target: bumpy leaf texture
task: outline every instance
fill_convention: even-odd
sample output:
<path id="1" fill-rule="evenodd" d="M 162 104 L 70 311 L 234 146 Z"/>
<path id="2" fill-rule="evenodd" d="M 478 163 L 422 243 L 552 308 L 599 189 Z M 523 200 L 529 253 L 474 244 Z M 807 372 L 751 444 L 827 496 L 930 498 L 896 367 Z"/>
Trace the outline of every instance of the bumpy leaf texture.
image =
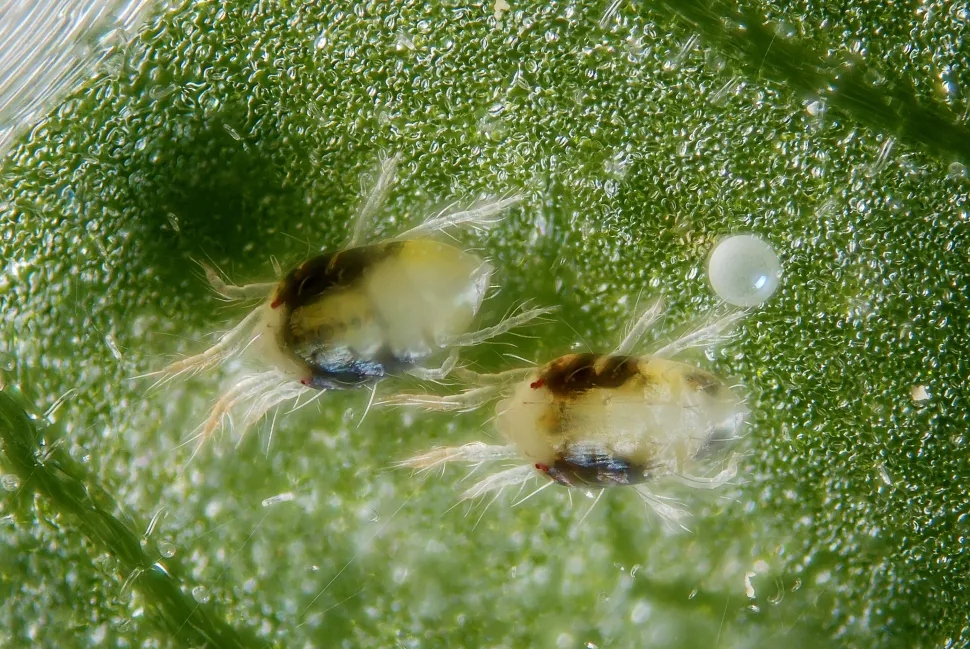
<path id="1" fill-rule="evenodd" d="M 958 646 L 970 642 L 969 457 L 966 449 L 970 260 L 968 256 L 968 10 L 965 3 L 926 2 L 917 7 L 876 3 L 624 3 L 603 20 L 607 4 L 514 1 L 489 4 L 402 2 L 332 3 L 194 2 L 166 8 L 9 152 L 0 169 L 0 339 L 4 388 L 39 412 L 67 393 L 48 432 L 84 473 L 87 489 L 111 494 L 149 555 L 175 566 L 181 590 L 262 647 L 567 647 Z M 400 181 L 370 232 L 373 239 L 398 230 L 455 201 L 521 191 L 527 199 L 487 236 L 462 236 L 494 261 L 501 290 L 485 304 L 484 322 L 526 299 L 560 307 L 556 320 L 469 351 L 470 366 L 492 372 L 583 348 L 610 349 L 641 302 L 665 293 L 671 313 L 650 335 L 660 342 L 718 305 L 705 280 L 704 259 L 720 235 L 757 232 L 779 252 L 786 273 L 778 295 L 748 315 L 733 338 L 693 360 L 743 385 L 750 414 L 738 484 L 710 494 L 670 492 L 692 504 L 691 533 L 670 533 L 629 490 L 612 489 L 586 517 L 588 494 L 550 488 L 514 508 L 508 493 L 491 505 L 455 506 L 462 471 L 415 477 L 392 463 L 434 445 L 495 440 L 490 408 L 451 417 L 373 408 L 361 424 L 369 393 L 333 393 L 300 410 L 266 422 L 237 445 L 226 435 L 185 466 L 192 447 L 181 447 L 216 396 L 226 375 L 212 371 L 154 392 L 137 376 L 202 348 L 246 313 L 215 299 L 192 260 L 208 258 L 237 282 L 260 281 L 348 237 L 362 176 L 393 152 L 402 155 Z M 129 564 L 85 532 L 84 513 L 63 511 L 6 458 L 2 500 L 0 637 L 6 647 L 184 646 L 145 591 L 127 584 Z"/>

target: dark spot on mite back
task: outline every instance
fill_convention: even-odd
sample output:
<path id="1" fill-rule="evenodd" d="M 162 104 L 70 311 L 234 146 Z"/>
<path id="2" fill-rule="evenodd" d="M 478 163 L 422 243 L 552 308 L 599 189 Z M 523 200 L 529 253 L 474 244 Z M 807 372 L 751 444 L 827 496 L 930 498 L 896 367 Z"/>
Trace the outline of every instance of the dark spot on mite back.
<path id="1" fill-rule="evenodd" d="M 405 369 L 410 365 L 396 357 L 388 347 L 384 346 L 379 349 L 372 360 L 359 359 L 348 361 L 344 358 L 333 358 L 326 347 L 321 347 L 317 352 L 306 355 L 304 359 L 311 371 L 310 387 L 322 390 L 338 390 L 351 389 L 367 385 L 373 385 L 387 374 Z"/>
<path id="2" fill-rule="evenodd" d="M 567 396 L 580 394 L 595 388 L 618 388 L 639 374 L 638 358 L 626 356 L 607 356 L 588 353 L 564 356 L 548 364 L 542 371 L 539 378 L 541 385 L 557 396 Z"/>
<path id="3" fill-rule="evenodd" d="M 694 390 L 705 394 L 712 397 L 717 397 L 721 391 L 722 385 L 721 381 L 711 374 L 700 370 L 694 370 L 685 376 L 685 381 L 690 388 Z"/>
<path id="4" fill-rule="evenodd" d="M 349 326 L 358 327 L 361 319 L 353 316 L 344 320 L 345 314 L 320 327 L 311 334 L 303 333 L 296 339 L 291 320 L 295 311 L 320 299 L 331 289 L 345 289 L 351 287 L 363 277 L 367 270 L 384 260 L 397 254 L 404 242 L 392 242 L 354 248 L 331 254 L 325 254 L 312 258 L 289 273 L 282 281 L 277 293 L 276 303 L 286 305 L 289 311 L 288 320 L 284 329 L 285 347 L 308 366 L 311 374 L 308 385 L 321 390 L 340 390 L 373 384 L 388 373 L 407 367 L 411 361 L 395 357 L 389 348 L 384 347 L 369 358 L 356 358 L 349 356 L 347 348 L 333 341 L 333 337 L 342 335 Z"/>
<path id="5" fill-rule="evenodd" d="M 361 278 L 367 269 L 372 267 L 380 261 L 397 253 L 404 244 L 400 242 L 388 243 L 357 247 L 334 253 L 320 255 L 309 260 L 292 271 L 285 277 L 277 294 L 277 301 L 291 309 L 295 309 L 312 302 L 332 287 L 347 287 Z"/>
<path id="6" fill-rule="evenodd" d="M 602 454 L 588 454 L 586 455 L 574 455 L 558 458 L 544 472 L 551 478 L 562 485 L 575 487 L 594 486 L 603 487 L 639 484 L 652 478 L 648 467 L 635 464 L 621 458 Z"/>

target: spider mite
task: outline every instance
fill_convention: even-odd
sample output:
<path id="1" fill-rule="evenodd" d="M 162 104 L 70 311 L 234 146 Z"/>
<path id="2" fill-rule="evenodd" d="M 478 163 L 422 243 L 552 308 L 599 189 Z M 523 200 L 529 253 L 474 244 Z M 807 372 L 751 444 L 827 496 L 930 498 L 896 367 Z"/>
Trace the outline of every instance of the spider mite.
<path id="1" fill-rule="evenodd" d="M 373 386 L 387 374 L 406 373 L 424 379 L 442 379 L 456 366 L 459 347 L 476 345 L 550 311 L 545 309 L 524 310 L 489 328 L 468 332 L 490 285 L 494 267 L 477 255 L 426 237 L 454 225 L 481 229 L 498 222 L 502 211 L 519 201 L 519 197 L 487 200 L 464 210 L 444 211 L 411 230 L 384 241 L 367 245 L 356 245 L 367 220 L 375 213 L 392 185 L 398 157 L 384 162 L 379 179 L 362 207 L 350 244 L 341 250 L 316 256 L 298 266 L 277 282 L 237 286 L 225 283 L 210 267 L 204 267 L 213 290 L 227 300 L 262 299 L 261 303 L 208 350 L 176 362 L 159 372 L 165 379 L 220 364 L 248 347 L 265 368 L 245 374 L 219 398 L 199 432 L 188 441 L 199 440 L 196 452 L 236 406 L 247 403 L 241 433 L 276 405 L 309 393 Z M 425 360 L 444 350 L 450 351 L 440 368 L 424 367 Z"/>
<path id="2" fill-rule="evenodd" d="M 463 500 L 524 483 L 536 475 L 546 482 L 540 489 L 553 485 L 597 489 L 632 485 L 658 514 L 667 520 L 676 520 L 684 513 L 651 493 L 646 484 L 666 476 L 694 487 L 712 489 L 729 481 L 737 473 L 733 459 L 721 461 L 722 470 L 712 478 L 690 473 L 706 462 L 717 461 L 717 447 L 736 438 L 744 416 L 742 401 L 719 377 L 692 365 L 668 359 L 685 348 L 716 340 L 720 333 L 744 314 L 739 311 L 706 325 L 645 356 L 630 355 L 647 328 L 660 316 L 664 305 L 658 300 L 636 323 L 618 348 L 609 354 L 567 354 L 536 368 L 514 370 L 492 375 L 463 373 L 476 387 L 451 396 L 397 394 L 383 404 L 419 406 L 430 410 L 465 411 L 499 398 L 494 422 L 507 444 L 495 446 L 477 442 L 457 447 L 437 448 L 403 462 L 402 466 L 425 469 L 453 462 L 479 464 L 496 461 L 518 464 L 481 479 L 463 494 Z"/>

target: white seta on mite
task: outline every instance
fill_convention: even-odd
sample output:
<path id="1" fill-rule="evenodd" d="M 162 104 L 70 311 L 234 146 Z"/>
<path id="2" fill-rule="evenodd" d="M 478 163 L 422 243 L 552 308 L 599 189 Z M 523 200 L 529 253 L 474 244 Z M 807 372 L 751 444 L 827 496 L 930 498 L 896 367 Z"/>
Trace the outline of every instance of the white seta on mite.
<path id="1" fill-rule="evenodd" d="M 197 442 L 193 457 L 209 437 L 235 412 L 242 415 L 237 426 L 240 434 L 278 404 L 325 391 L 372 387 L 387 374 L 410 374 L 423 379 L 443 379 L 456 365 L 459 347 L 477 344 L 544 314 L 548 309 L 527 309 L 488 328 L 468 333 L 489 287 L 494 268 L 478 255 L 428 237 L 450 227 L 485 228 L 499 221 L 502 211 L 521 200 L 517 196 L 490 199 L 463 209 L 446 210 L 413 229 L 378 243 L 357 245 L 366 224 L 380 206 L 393 183 L 398 156 L 383 163 L 380 176 L 361 208 L 350 244 L 335 253 L 325 253 L 309 259 L 276 282 L 238 286 L 227 283 L 211 268 L 204 266 L 211 287 L 221 296 L 230 300 L 260 299 L 260 303 L 237 325 L 208 350 L 176 362 L 160 371 L 160 382 L 222 364 L 246 350 L 261 367 L 244 373 L 216 402 L 205 422 L 186 443 Z M 425 361 L 444 351 L 449 352 L 440 367 L 425 367 Z"/>
<path id="2" fill-rule="evenodd" d="M 644 356 L 631 353 L 648 327 L 662 314 L 663 304 L 660 299 L 640 317 L 617 348 L 609 354 L 567 354 L 537 368 L 518 369 L 492 375 L 462 374 L 474 387 L 453 396 L 401 394 L 383 401 L 381 405 L 402 405 L 442 411 L 466 411 L 498 399 L 494 422 L 506 444 L 492 445 L 476 442 L 461 446 L 437 448 L 404 461 L 400 465 L 425 470 L 459 462 L 477 466 L 497 462 L 515 465 L 482 478 L 464 492 L 462 499 L 474 498 L 539 479 L 543 488 L 554 485 L 600 491 L 608 487 L 631 486 L 662 519 L 678 523 L 686 512 L 651 492 L 648 484 L 660 479 L 673 479 L 695 488 L 714 489 L 727 483 L 737 474 L 734 457 L 723 459 L 725 445 L 738 437 L 745 413 L 742 400 L 726 383 L 709 372 L 669 358 L 687 348 L 713 342 L 744 315 L 736 311 L 707 324 Z M 717 472 L 713 477 L 696 471 L 713 466 Z"/>

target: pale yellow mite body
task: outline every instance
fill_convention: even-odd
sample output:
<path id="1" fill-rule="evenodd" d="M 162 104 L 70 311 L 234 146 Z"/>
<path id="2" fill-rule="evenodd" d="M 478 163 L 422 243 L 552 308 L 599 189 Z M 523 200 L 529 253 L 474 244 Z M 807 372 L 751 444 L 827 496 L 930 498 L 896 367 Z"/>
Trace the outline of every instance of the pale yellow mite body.
<path id="1" fill-rule="evenodd" d="M 477 203 L 468 209 L 443 213 L 394 238 L 370 245 L 352 245 L 392 184 L 397 157 L 384 164 L 382 174 L 360 214 L 351 245 L 334 253 L 324 253 L 308 260 L 276 282 L 238 286 L 227 284 L 212 268 L 204 267 L 214 291 L 228 300 L 261 299 L 261 303 L 207 351 L 176 362 L 161 371 L 164 380 L 219 364 L 247 349 L 263 368 L 246 373 L 219 398 L 194 440 L 199 440 L 197 448 L 216 430 L 236 406 L 248 404 L 240 425 L 241 433 L 273 407 L 309 393 L 372 386 L 388 374 L 408 374 L 427 379 L 443 378 L 456 366 L 459 348 L 478 344 L 550 311 L 542 308 L 524 310 L 488 328 L 469 332 L 490 285 L 494 267 L 477 255 L 426 236 L 451 227 L 485 228 L 497 222 L 503 210 L 519 201 L 518 196 Z M 440 367 L 424 367 L 425 360 L 447 351 Z"/>
<path id="2" fill-rule="evenodd" d="M 399 395 L 383 403 L 395 405 L 416 405 L 432 410 L 469 410 L 497 398 L 495 425 L 507 445 L 488 445 L 476 442 L 457 447 L 438 448 L 405 461 L 402 465 L 424 469 L 455 461 L 474 464 L 511 459 L 519 465 L 487 476 L 465 492 L 466 499 L 525 482 L 538 475 L 563 486 L 593 488 L 632 485 L 666 518 L 677 518 L 678 511 L 652 496 L 644 484 L 667 475 L 693 487 L 717 488 L 735 476 L 735 462 L 723 459 L 725 443 L 738 438 L 745 413 L 742 400 L 726 383 L 705 370 L 666 358 L 687 347 L 716 340 L 720 332 L 743 315 L 736 312 L 691 333 L 648 356 L 627 355 L 649 324 L 658 318 L 663 306 L 659 300 L 634 326 L 629 335 L 612 354 L 568 354 L 535 369 L 512 370 L 495 375 L 465 374 L 479 386 L 451 396 Z M 713 478 L 694 474 L 719 463 L 723 467 Z"/>
<path id="3" fill-rule="evenodd" d="M 515 385 L 511 395 L 497 405 L 496 428 L 541 472 L 560 483 L 571 486 L 604 486 L 641 483 L 663 475 L 688 472 L 690 463 L 714 442 L 735 437 L 739 423 L 739 398 L 716 377 L 693 366 L 660 358 L 584 354 L 563 356 L 536 371 Z"/>
<path id="4" fill-rule="evenodd" d="M 319 356 L 328 347 L 334 357 L 343 356 L 345 364 L 364 359 L 373 362 L 392 359 L 402 364 L 413 364 L 446 347 L 454 339 L 468 330 L 484 299 L 493 268 L 478 256 L 441 242 L 424 239 L 357 248 L 354 256 L 366 258 L 357 278 L 344 278 L 315 300 L 304 300 L 298 308 L 286 308 L 274 324 L 278 329 L 277 343 L 281 349 L 293 348 L 298 357 Z M 300 290 L 283 281 L 274 293 L 274 301 L 283 299 L 283 294 Z M 329 263 L 339 262 L 339 255 Z"/>
<path id="5" fill-rule="evenodd" d="M 370 383 L 391 372 L 406 371 L 454 343 L 468 330 L 484 299 L 493 268 L 480 257 L 439 241 L 421 239 L 389 242 L 353 248 L 329 255 L 321 255 L 304 263 L 279 282 L 262 308 L 257 329 L 262 329 L 260 349 L 264 357 L 305 385 L 319 389 L 344 389 Z"/>

